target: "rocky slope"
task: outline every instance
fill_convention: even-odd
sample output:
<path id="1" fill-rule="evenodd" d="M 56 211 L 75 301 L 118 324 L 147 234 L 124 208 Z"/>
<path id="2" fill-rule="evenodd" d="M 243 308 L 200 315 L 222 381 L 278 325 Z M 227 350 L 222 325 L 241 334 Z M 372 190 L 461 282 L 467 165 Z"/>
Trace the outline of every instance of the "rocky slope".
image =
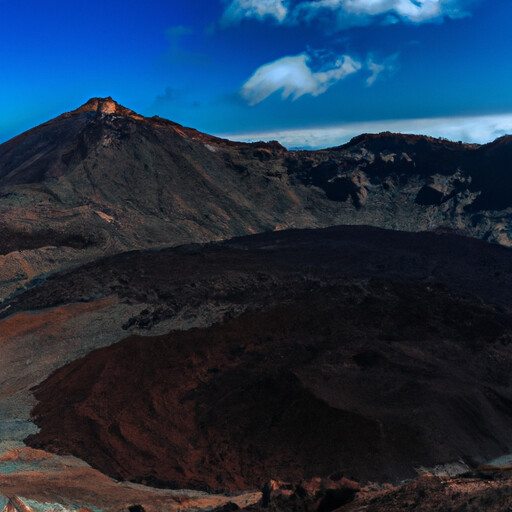
<path id="1" fill-rule="evenodd" d="M 208 494 L 196 491 L 158 489 L 125 482 L 117 482 L 90 467 L 82 461 L 69 457 L 59 457 L 45 452 L 24 447 L 20 449 L 10 451 L 0 457 L 0 510 L 4 512 L 16 512 L 11 509 L 4 511 L 3 507 L 8 506 L 9 500 L 31 506 L 35 512 L 93 512 L 97 511 L 112 512 L 176 512 L 187 509 L 198 510 L 209 510 L 231 502 L 242 508 L 255 503 L 260 499 L 261 493 L 255 492 L 241 493 L 229 496 Z"/>
<path id="2" fill-rule="evenodd" d="M 385 279 L 404 284 L 413 283 L 439 285 L 458 295 L 474 295 L 505 308 L 512 302 L 512 273 L 509 250 L 476 240 L 451 235 L 424 233 L 417 234 L 358 227 L 339 227 L 321 230 L 283 231 L 234 239 L 226 242 L 129 253 L 102 259 L 79 268 L 54 274 L 36 286 L 4 303 L 0 313 L 0 347 L 3 365 L 0 381 L 0 441 L 19 442 L 35 430 L 28 413 L 35 403 L 30 389 L 43 380 L 53 371 L 96 348 L 111 345 L 128 334 L 163 334 L 175 329 L 210 326 L 228 316 L 235 317 L 248 308 L 270 307 L 307 290 L 312 286 L 341 284 L 349 280 Z"/>
<path id="3" fill-rule="evenodd" d="M 114 317 L 127 329 L 155 329 L 160 323 L 174 322 L 175 327 L 194 320 L 192 307 L 203 323 L 222 321 L 211 327 L 149 338 L 136 336 L 95 351 L 59 369 L 33 391 L 38 401 L 33 417 L 42 430 L 27 440 L 33 447 L 77 455 L 113 477 L 166 486 L 218 489 L 240 489 L 258 487 L 271 476 L 296 481 L 341 470 L 358 479 L 386 481 L 412 476 L 417 468 L 464 460 L 469 466 L 512 452 L 509 434 L 511 415 L 512 266 L 509 249 L 454 235 L 389 232 L 377 229 L 341 227 L 324 230 L 280 232 L 237 239 L 224 243 L 128 254 L 108 258 L 76 270 L 60 273 L 10 302 L 15 313 L 44 303 L 58 308 L 60 303 L 103 300 L 112 295 L 125 304 L 145 304 L 135 316 Z M 83 344 L 93 346 L 85 331 Z"/>
<path id="4" fill-rule="evenodd" d="M 394 512 L 414 510 L 420 512 L 508 512 L 512 504 L 512 467 L 504 468 L 481 468 L 455 478 L 424 475 L 417 479 L 397 486 L 372 484 L 364 487 L 358 487 L 338 473 L 324 479 L 319 478 L 298 483 L 270 481 L 266 486 L 270 491 L 258 502 L 242 509 L 246 512 L 314 512 L 318 511 L 329 512 L 336 510 L 340 512 Z M 219 508 L 214 512 L 234 512 L 240 509 L 232 502 Z"/>
<path id="5" fill-rule="evenodd" d="M 386 134 L 360 136 L 344 146 L 320 151 L 287 151 L 277 143 L 240 144 L 213 137 L 157 117 L 145 118 L 119 105 L 110 98 L 95 98 L 78 108 L 0 145 L 0 297 L 4 297 L 53 270 L 128 250 L 213 240 L 292 227 L 321 227 L 340 224 L 364 224 L 410 231 L 449 229 L 505 245 L 511 245 L 511 180 L 512 142 L 509 136 L 484 146 L 467 145 L 418 136 Z"/>
<path id="6" fill-rule="evenodd" d="M 34 391 L 39 403 L 32 414 L 42 431 L 26 440 L 31 446 L 78 456 L 112 477 L 174 488 L 237 490 L 259 487 L 270 477 L 296 481 L 341 470 L 358 480 L 394 481 L 415 475 L 415 469 L 463 460 L 470 466 L 512 451 L 509 434 L 512 395 L 510 377 L 512 317 L 431 291 L 396 288 L 386 283 L 370 283 L 359 295 L 335 286 L 264 312 L 246 314 L 219 327 L 153 338 L 131 338 L 107 348 L 93 352 L 58 371 Z"/>

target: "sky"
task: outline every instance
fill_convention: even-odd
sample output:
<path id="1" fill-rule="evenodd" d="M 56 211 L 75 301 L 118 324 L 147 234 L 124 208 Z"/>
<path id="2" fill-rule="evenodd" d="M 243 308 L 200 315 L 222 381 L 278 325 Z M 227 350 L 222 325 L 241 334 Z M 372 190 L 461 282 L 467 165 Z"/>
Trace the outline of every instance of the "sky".
<path id="1" fill-rule="evenodd" d="M 205 132 L 241 140 L 278 139 L 288 147 L 325 147 L 343 143 L 361 132 L 395 131 L 420 133 L 457 140 L 485 143 L 512 130 L 512 0 L 143 0 L 95 0 L 70 2 L 61 0 L 0 0 L 0 143 L 63 112 L 73 110 L 94 96 L 110 96 L 125 106 L 147 116 L 158 115 Z"/>

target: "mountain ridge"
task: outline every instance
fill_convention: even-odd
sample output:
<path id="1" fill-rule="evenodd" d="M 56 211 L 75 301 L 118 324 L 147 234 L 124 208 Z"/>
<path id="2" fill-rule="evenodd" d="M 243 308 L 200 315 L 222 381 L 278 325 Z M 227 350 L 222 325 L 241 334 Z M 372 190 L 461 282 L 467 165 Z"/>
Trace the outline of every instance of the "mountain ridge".
<path id="1" fill-rule="evenodd" d="M 365 225 L 410 231 L 446 229 L 512 247 L 512 174 L 509 170 L 512 159 L 511 138 L 502 138 L 486 146 L 467 145 L 421 136 L 385 133 L 373 135 L 363 134 L 342 146 L 316 151 L 289 151 L 276 141 L 249 143 L 228 141 L 158 117 L 144 117 L 108 98 L 93 98 L 77 108 L 28 131 L 0 145 L 0 231 L 9 235 L 0 251 L 5 261 L 0 273 L 0 295 L 22 289 L 32 278 L 65 265 L 75 265 L 101 256 L 130 250 L 209 241 L 280 229 L 325 227 L 335 225 Z M 21 254 L 9 240 L 19 240 L 25 251 Z"/>

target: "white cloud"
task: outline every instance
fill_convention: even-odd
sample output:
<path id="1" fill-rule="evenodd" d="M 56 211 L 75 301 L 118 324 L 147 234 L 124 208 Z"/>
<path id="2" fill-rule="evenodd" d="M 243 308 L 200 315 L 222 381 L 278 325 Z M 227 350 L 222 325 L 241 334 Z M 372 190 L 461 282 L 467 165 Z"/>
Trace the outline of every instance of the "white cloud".
<path id="1" fill-rule="evenodd" d="M 223 16 L 222 20 L 224 24 L 234 24 L 238 23 L 245 18 L 256 18 L 261 20 L 267 17 L 273 17 L 279 22 L 283 22 L 288 15 L 288 9 L 284 0 L 232 0 L 226 9 Z"/>
<path id="2" fill-rule="evenodd" d="M 254 105 L 262 101 L 277 91 L 282 91 L 282 99 L 291 97 L 293 101 L 306 94 L 317 96 L 323 93 L 334 84 L 361 69 L 361 64 L 348 56 L 342 56 L 329 68 L 322 71 L 314 72 L 309 65 L 311 59 L 306 53 L 293 56 L 287 56 L 262 66 L 248 79 L 242 87 L 240 93 L 248 101 L 250 105 Z"/>
<path id="3" fill-rule="evenodd" d="M 277 140 L 287 148 L 309 148 L 313 149 L 336 146 L 347 142 L 353 137 L 363 133 L 377 133 L 385 131 L 404 133 L 413 133 L 446 138 L 450 140 L 477 143 L 486 143 L 506 134 L 512 134 L 512 113 L 498 115 L 478 116 L 389 120 L 367 122 L 351 123 L 335 126 L 306 129 L 284 130 L 245 134 L 222 134 L 221 136 L 229 139 L 247 142 Z"/>
<path id="4" fill-rule="evenodd" d="M 461 0 L 318 0 L 312 1 L 302 2 L 297 9 L 312 13 L 324 9 L 335 11 L 339 13 L 358 16 L 377 16 L 385 14 L 393 14 L 401 19 L 416 23 L 434 20 L 444 16 L 455 17 L 460 17 L 464 12 Z"/>
<path id="5" fill-rule="evenodd" d="M 306 0 L 292 3 L 284 0 L 232 0 L 228 6 L 223 16 L 223 20 L 226 24 L 239 22 L 244 18 L 256 18 L 261 20 L 266 17 L 274 17 L 278 22 L 297 23 L 303 20 L 310 20 L 323 14 L 330 13 L 335 15 L 337 28 L 343 28 L 353 25 L 363 25 L 369 23 L 376 17 L 381 17 L 383 22 L 392 23 L 400 20 L 415 23 L 421 23 L 441 20 L 445 17 L 458 18 L 468 15 L 470 5 L 479 0 Z"/>

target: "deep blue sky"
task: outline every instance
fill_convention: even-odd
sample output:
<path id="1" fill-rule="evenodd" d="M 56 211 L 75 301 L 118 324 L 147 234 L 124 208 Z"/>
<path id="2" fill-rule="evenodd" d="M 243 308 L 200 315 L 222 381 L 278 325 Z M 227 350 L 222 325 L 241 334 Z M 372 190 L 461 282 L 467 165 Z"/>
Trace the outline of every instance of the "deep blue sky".
<path id="1" fill-rule="evenodd" d="M 81 104 L 93 96 L 111 96 L 124 105 L 146 115 L 158 115 L 214 134 L 272 133 L 283 130 L 311 129 L 357 123 L 358 129 L 367 122 L 396 119 L 455 118 L 512 113 L 512 0 L 171 0 L 90 0 L 86 2 L 23 0 L 12 2 L 0 0 L 0 92 L 0 141 Z M 510 130 L 502 117 L 500 127 L 488 116 L 489 132 L 474 130 L 464 138 L 484 138 L 512 130 L 512 115 Z M 418 120 L 416 131 L 428 132 L 427 125 Z M 372 70 L 382 70 L 369 85 Z"/>

